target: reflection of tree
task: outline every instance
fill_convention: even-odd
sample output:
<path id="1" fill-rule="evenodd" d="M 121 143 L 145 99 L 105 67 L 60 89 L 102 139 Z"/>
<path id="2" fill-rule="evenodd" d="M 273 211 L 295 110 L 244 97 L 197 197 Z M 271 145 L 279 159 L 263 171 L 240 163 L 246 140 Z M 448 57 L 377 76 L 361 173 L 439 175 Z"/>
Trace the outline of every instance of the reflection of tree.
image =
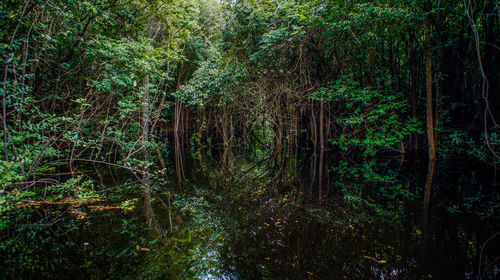
<path id="1" fill-rule="evenodd" d="M 426 246 L 427 245 L 428 223 L 429 212 L 431 192 L 435 168 L 435 163 L 436 165 L 435 159 L 433 160 L 429 160 L 427 173 L 425 187 L 424 203 L 423 212 L 422 242 L 422 253 L 425 254 Z"/>

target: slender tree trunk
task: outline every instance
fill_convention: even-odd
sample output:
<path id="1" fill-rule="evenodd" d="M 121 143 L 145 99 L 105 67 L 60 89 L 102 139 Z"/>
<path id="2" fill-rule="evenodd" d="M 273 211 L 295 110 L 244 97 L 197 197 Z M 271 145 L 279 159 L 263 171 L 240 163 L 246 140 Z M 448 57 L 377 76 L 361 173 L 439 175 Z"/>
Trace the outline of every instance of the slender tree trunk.
<path id="1" fill-rule="evenodd" d="M 150 129 L 149 132 L 152 136 L 154 134 L 156 126 L 160 118 L 162 109 L 164 105 L 166 97 L 166 95 L 167 94 L 163 93 L 156 114 L 154 118 L 154 120 Z M 162 169 L 166 169 L 166 165 L 159 147 L 156 147 L 156 152 L 160 165 Z M 166 171 L 165 173 L 165 178 L 166 176 Z"/>
<path id="2" fill-rule="evenodd" d="M 223 144 L 224 148 L 227 148 L 229 145 L 228 127 L 227 120 L 228 118 L 226 109 L 224 106 L 223 110 L 222 119 L 222 123 L 221 121 L 222 128 Z"/>
<path id="3" fill-rule="evenodd" d="M 426 236 L 428 220 L 428 216 L 430 201 L 432 185 L 434 173 L 436 157 L 436 150 L 434 136 L 433 110 L 432 83 L 432 55 L 431 48 L 430 25 L 430 17 L 427 16 L 424 27 L 425 37 L 425 49 L 426 71 L 426 92 L 427 96 L 426 113 L 426 121 L 428 149 L 428 163 L 427 176 L 425 186 L 423 228 L 424 235 L 423 236 L 423 252 L 425 249 L 425 244 L 427 236 Z"/>
<path id="4" fill-rule="evenodd" d="M 324 150 L 325 146 L 324 127 L 324 103 L 325 102 L 321 101 L 320 106 L 320 116 L 319 131 L 320 145 L 320 149 L 323 150 Z"/>
<path id="5" fill-rule="evenodd" d="M 182 132 L 181 127 L 182 109 L 182 103 L 177 97 L 176 102 L 175 115 L 174 138 L 175 150 L 176 166 L 176 170 L 179 186 L 184 179 L 183 161 L 182 150 L 182 135 L 178 135 Z"/>
<path id="6" fill-rule="evenodd" d="M 142 113 L 141 122 L 142 142 L 141 143 L 143 151 L 144 159 L 146 163 L 149 159 L 149 152 L 146 148 L 147 143 L 149 139 L 149 121 L 150 117 L 149 102 L 149 75 L 146 75 L 143 80 L 143 84 L 144 90 L 141 103 L 141 109 Z M 145 164 L 143 169 L 147 169 L 147 164 Z"/>
<path id="7" fill-rule="evenodd" d="M 143 166 L 142 168 L 144 172 L 143 175 L 142 182 L 144 202 L 144 209 L 147 222 L 148 226 L 152 227 L 158 231 L 159 227 L 155 218 L 151 203 L 151 192 L 149 186 L 149 161 L 150 157 L 149 155 L 149 151 L 146 147 L 149 140 L 149 123 L 150 117 L 149 102 L 149 75 L 146 75 L 143 79 L 143 93 L 141 103 L 141 129 L 142 137 L 141 146 L 143 153 Z"/>
<path id="8" fill-rule="evenodd" d="M 311 197 L 313 193 L 313 191 L 314 183 L 316 178 L 317 156 L 317 154 L 316 149 L 311 157 L 311 173 L 310 188 L 309 193 Z"/>
<path id="9" fill-rule="evenodd" d="M 435 126 L 434 129 L 434 136 L 435 146 L 437 147 L 439 144 L 439 134 L 438 130 L 441 125 L 440 120 L 441 122 L 440 113 L 441 92 L 440 81 L 440 65 L 439 61 L 437 61 L 434 75 L 435 79 L 435 100 L 434 121 Z M 438 60 L 440 56 L 438 53 Z"/>
<path id="10" fill-rule="evenodd" d="M 325 149 L 321 148 L 320 151 L 319 167 L 318 176 L 318 196 L 321 201 L 322 198 L 323 178 L 324 159 L 325 153 Z"/>
<path id="11" fill-rule="evenodd" d="M 412 29 L 408 30 L 409 34 L 408 49 L 408 65 L 410 78 L 409 83 L 409 87 L 411 103 L 411 110 L 412 118 L 417 119 L 417 89 L 416 91 L 417 79 L 416 74 L 418 69 L 416 57 L 415 52 L 416 46 L 415 48 L 416 40 L 414 32 Z M 416 135 L 412 135 L 413 145 L 415 150 L 418 150 L 418 135 L 414 134 Z"/>
<path id="12" fill-rule="evenodd" d="M 295 135 L 295 149 L 297 150 L 299 144 L 298 141 L 299 130 L 300 130 L 298 125 L 299 113 L 295 112 L 294 117 L 295 134 L 294 137 Z"/>
<path id="13" fill-rule="evenodd" d="M 318 139 L 317 132 L 317 126 L 315 114 L 314 109 L 314 101 L 311 101 L 311 131 L 313 139 L 313 143 L 314 153 L 316 153 L 317 149 L 317 137 Z"/>
<path id="14" fill-rule="evenodd" d="M 8 133 L 7 120 L 6 98 L 7 94 L 6 86 L 7 82 L 8 65 L 6 63 L 4 70 L 3 90 L 2 99 L 2 121 L 4 132 L 4 146 L 5 158 L 8 162 L 9 159 L 8 148 L 8 142 L 7 137 Z"/>
<path id="15" fill-rule="evenodd" d="M 425 35 L 425 49 L 426 71 L 426 92 L 427 96 L 426 113 L 426 124 L 427 132 L 428 148 L 428 152 L 429 160 L 436 160 L 436 151 L 434 135 L 433 106 L 432 80 L 432 54 L 431 49 L 430 26 L 430 17 L 428 16 L 425 22 L 425 29 L 424 27 Z"/>
<path id="16" fill-rule="evenodd" d="M 319 199 L 323 198 L 322 197 L 323 175 L 323 163 L 325 148 L 325 137 L 324 132 L 325 128 L 324 121 L 324 101 L 320 101 L 320 112 L 319 127 L 320 149 L 320 157 L 319 166 L 318 183 Z"/>
<path id="17" fill-rule="evenodd" d="M 176 98 L 175 101 L 174 127 L 174 140 L 175 150 L 174 148 L 175 158 L 176 172 L 179 188 L 184 180 L 183 160 L 182 147 L 183 144 L 182 141 L 182 134 L 180 137 L 179 134 L 183 132 L 182 127 L 183 106 L 182 101 L 178 98 Z M 182 64 L 177 79 L 176 91 L 180 89 L 182 74 Z"/>

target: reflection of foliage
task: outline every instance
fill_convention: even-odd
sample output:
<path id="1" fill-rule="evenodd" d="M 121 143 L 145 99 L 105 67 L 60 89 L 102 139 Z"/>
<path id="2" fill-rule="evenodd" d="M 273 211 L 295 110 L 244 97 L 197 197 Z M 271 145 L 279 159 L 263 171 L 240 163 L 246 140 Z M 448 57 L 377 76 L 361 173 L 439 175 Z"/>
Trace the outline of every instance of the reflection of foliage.
<path id="1" fill-rule="evenodd" d="M 229 257 L 225 266 L 240 277 L 245 279 L 262 278 L 275 278 L 285 271 L 288 277 L 299 279 L 324 279 L 331 275 L 347 275 L 356 278 L 372 278 L 374 269 L 389 274 L 388 267 L 406 267 L 411 269 L 411 265 L 399 262 L 397 238 L 381 238 L 400 227 L 402 217 L 397 218 L 376 215 L 370 207 L 363 206 L 357 207 L 341 204 L 334 200 L 328 200 L 320 205 L 308 204 L 302 194 L 293 191 L 285 195 L 294 199 L 281 199 L 282 196 L 260 197 L 263 204 L 259 206 L 253 204 L 245 205 L 240 211 L 234 211 L 228 219 L 237 219 L 237 221 L 229 225 L 227 230 L 232 231 L 226 241 L 225 252 Z M 224 196 L 223 201 L 231 200 L 232 195 L 238 195 L 236 191 L 232 193 L 229 187 Z M 348 266 L 336 266 L 336 261 L 349 262 Z M 380 245 L 376 240 L 385 240 Z M 243 198 L 239 203 L 244 203 Z"/>
<path id="2" fill-rule="evenodd" d="M 209 203 L 201 197 L 169 194 L 155 192 L 154 206 L 159 211 L 171 211 L 173 219 L 173 231 L 170 231 L 168 218 L 164 215 L 159 217 L 168 234 L 168 238 L 160 238 L 151 232 L 144 224 L 140 207 L 132 208 L 137 199 L 124 200 L 120 207 L 93 207 L 88 205 L 97 198 L 92 192 L 86 191 L 91 184 L 83 179 L 81 183 L 69 182 L 66 186 L 79 185 L 81 197 L 87 201 L 65 200 L 61 202 L 23 205 L 22 200 L 35 198 L 35 194 L 19 193 L 15 197 L 3 196 L 0 205 L 2 220 L 2 229 L 15 223 L 26 219 L 40 220 L 34 225 L 17 230 L 15 236 L 8 236 L 4 231 L 0 237 L 0 252 L 3 256 L 2 271 L 0 276 L 10 278 L 15 275 L 29 274 L 34 272 L 53 278 L 84 268 L 88 278 L 125 279 L 147 278 L 152 279 L 191 279 L 219 274 L 217 249 L 222 241 L 222 230 L 220 222 L 213 214 Z M 72 214 L 72 209 L 78 210 L 77 214 L 89 209 L 94 209 L 91 215 L 86 215 L 77 219 L 72 215 L 58 215 L 62 211 L 68 211 Z M 170 195 L 174 199 L 170 209 L 165 209 L 160 199 Z M 50 189 L 52 193 L 66 191 L 73 194 L 73 189 L 62 186 Z M 131 188 L 127 196 L 135 195 L 137 188 Z M 37 217 L 41 212 L 45 217 L 41 220 Z M 57 220 L 52 220 L 53 214 L 58 216 Z M 18 204 L 14 203 L 12 199 L 18 199 Z M 103 266 L 107 267 L 106 271 L 102 271 Z M 56 268 L 53 263 L 60 263 Z M 7 204 L 4 200 L 11 200 Z"/>
<path id="3" fill-rule="evenodd" d="M 418 195 L 409 189 L 409 184 L 400 179 L 398 172 L 399 167 L 393 167 L 389 166 L 389 162 L 384 162 L 379 159 L 366 159 L 362 164 L 358 164 L 348 161 L 341 161 L 329 170 L 336 176 L 335 185 L 344 193 L 344 199 L 350 204 L 354 206 L 361 204 L 373 208 L 376 212 L 389 218 L 396 215 L 400 215 L 403 210 L 404 203 L 415 199 Z"/>
<path id="4" fill-rule="evenodd" d="M 483 193 L 480 187 L 479 190 L 466 196 L 462 198 L 461 203 L 457 204 L 451 203 L 447 210 L 451 213 L 462 213 L 466 212 L 476 214 L 478 215 L 480 219 L 487 219 L 496 218 L 497 213 L 500 209 L 500 198 L 498 193 L 493 193 L 493 197 L 489 197 Z"/>
<path id="5" fill-rule="evenodd" d="M 140 269 L 143 277 L 158 279 L 164 278 L 171 279 L 193 279 L 218 273 L 218 260 L 219 256 L 216 250 L 221 242 L 221 227 L 220 223 L 211 212 L 209 203 L 201 197 L 179 197 L 172 206 L 177 221 L 183 220 L 187 223 L 175 223 L 174 230 L 168 240 L 162 241 L 157 241 L 161 244 L 150 244 L 156 248 L 149 253 Z"/>

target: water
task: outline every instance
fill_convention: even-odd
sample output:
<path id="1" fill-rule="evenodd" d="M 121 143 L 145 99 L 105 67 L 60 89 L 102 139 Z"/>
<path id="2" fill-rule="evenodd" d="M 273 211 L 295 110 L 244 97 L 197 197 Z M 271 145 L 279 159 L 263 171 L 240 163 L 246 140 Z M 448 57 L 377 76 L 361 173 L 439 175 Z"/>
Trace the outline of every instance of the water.
<path id="1" fill-rule="evenodd" d="M 360 163 L 352 162 L 342 166 L 342 159 L 331 156 L 325 159 L 308 151 L 297 151 L 283 156 L 262 152 L 253 154 L 224 150 L 210 150 L 183 158 L 185 181 L 178 183 L 172 173 L 167 183 L 152 186 L 152 205 L 158 228 L 154 230 L 147 226 L 141 199 L 135 209 L 127 212 L 117 210 L 93 212 L 88 219 L 72 223 L 74 228 L 65 228 L 66 232 L 44 244 L 59 245 L 58 251 L 47 249 L 39 258 L 57 265 L 45 265 L 38 273 L 24 274 L 25 278 L 126 279 L 384 279 L 497 279 L 500 275 L 500 238 L 491 240 L 480 255 L 484 242 L 500 230 L 494 168 L 488 165 L 451 159 L 442 161 L 438 164 L 431 202 L 425 214 L 423 210 L 423 188 L 427 166 L 414 160 L 395 158 L 376 161 L 369 171 Z M 132 187 L 123 192 L 131 198 L 141 198 L 141 193 Z M 429 215 L 429 225 L 422 225 L 423 215 Z M 357 168 L 362 176 L 344 173 Z M 67 221 L 60 225 L 72 224 Z"/>

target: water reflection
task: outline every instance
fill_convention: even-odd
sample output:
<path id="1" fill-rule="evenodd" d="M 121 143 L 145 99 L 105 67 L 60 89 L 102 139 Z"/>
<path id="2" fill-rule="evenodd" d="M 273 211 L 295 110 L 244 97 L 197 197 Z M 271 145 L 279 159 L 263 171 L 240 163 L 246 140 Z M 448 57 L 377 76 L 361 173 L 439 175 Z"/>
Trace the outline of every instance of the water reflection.
<path id="1" fill-rule="evenodd" d="M 190 156 L 186 153 L 177 154 L 170 167 L 172 180 L 166 184 L 151 183 L 145 197 L 140 187 L 121 190 L 130 200 L 144 198 L 133 212 L 110 211 L 92 215 L 88 221 L 60 224 L 60 235 L 44 245 L 52 244 L 55 251 L 37 247 L 33 249 L 43 265 L 43 272 L 30 278 L 67 279 L 68 275 L 76 279 L 365 279 L 497 279 L 500 275 L 500 238 L 494 235 L 500 230 L 496 204 L 491 204 L 495 191 L 494 169 L 475 162 L 440 161 L 436 166 L 432 193 L 425 197 L 426 164 L 407 158 L 388 158 L 367 162 L 362 159 L 345 158 L 331 151 L 290 149 L 286 154 L 258 150 L 248 153 L 225 146 L 220 149 L 205 149 Z M 27 233 L 25 238 L 18 238 L 18 246 L 34 246 Z M 182 169 L 182 189 L 174 176 Z"/>
<path id="2" fill-rule="evenodd" d="M 233 277 L 227 279 L 450 279 L 477 279 L 478 253 L 478 241 L 499 228 L 495 225 L 477 220 L 471 221 L 462 215 L 452 214 L 442 207 L 450 198 L 441 198 L 431 203 L 430 199 L 425 200 L 423 213 L 421 199 L 424 195 L 424 178 L 419 164 L 400 161 L 379 162 L 369 166 L 352 163 L 363 173 L 363 177 L 341 173 L 354 166 L 344 166 L 340 168 L 320 154 L 293 153 L 285 155 L 271 155 L 272 159 L 253 165 L 248 163 L 257 160 L 242 156 L 234 159 L 233 168 L 234 176 L 222 171 L 204 181 L 196 181 L 196 186 L 211 186 L 205 196 L 211 197 L 214 190 L 218 190 L 220 198 L 210 198 L 217 204 L 217 214 L 221 217 L 224 227 L 224 243 L 219 250 L 222 269 Z M 448 170 L 437 174 L 443 177 L 436 179 L 436 195 L 440 196 L 447 191 L 446 180 L 451 176 L 457 176 Z M 492 279 L 498 276 L 498 267 L 492 265 L 492 270 L 482 279 Z M 497 259 L 499 255 L 490 249 L 489 261 Z M 238 181 L 228 180 L 228 176 L 238 177 Z M 207 170 L 217 170 L 217 165 L 212 165 Z M 425 246 L 427 254 L 421 254 Z"/>

